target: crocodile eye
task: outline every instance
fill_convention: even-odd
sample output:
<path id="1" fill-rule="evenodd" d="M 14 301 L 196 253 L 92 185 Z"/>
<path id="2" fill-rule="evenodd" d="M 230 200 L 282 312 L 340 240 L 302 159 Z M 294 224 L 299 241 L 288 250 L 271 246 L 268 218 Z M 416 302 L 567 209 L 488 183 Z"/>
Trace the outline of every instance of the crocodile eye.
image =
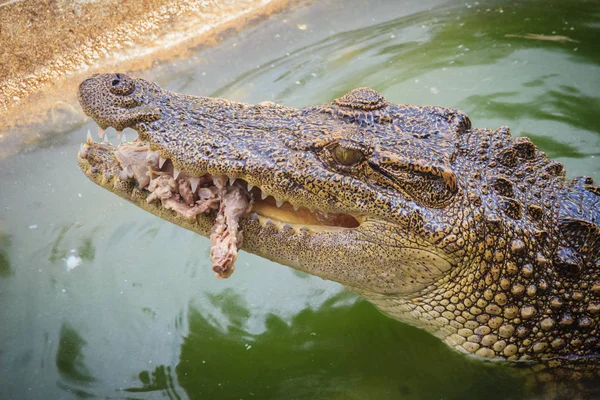
<path id="1" fill-rule="evenodd" d="M 364 159 L 364 154 L 359 150 L 351 148 L 344 147 L 340 145 L 336 145 L 332 150 L 332 155 L 335 161 L 340 164 L 346 166 L 352 166 L 357 164 Z"/>

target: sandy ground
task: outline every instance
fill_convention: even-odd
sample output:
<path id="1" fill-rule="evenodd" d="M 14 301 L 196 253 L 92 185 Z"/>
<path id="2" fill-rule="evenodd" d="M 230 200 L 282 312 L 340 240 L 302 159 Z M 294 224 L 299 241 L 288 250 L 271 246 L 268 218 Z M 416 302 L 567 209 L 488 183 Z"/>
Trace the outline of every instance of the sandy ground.
<path id="1" fill-rule="evenodd" d="M 92 73 L 118 70 L 133 71 L 150 67 L 153 63 L 189 55 L 191 49 L 200 45 L 211 45 L 227 34 L 231 34 L 288 6 L 289 0 L 4 0 L 0 0 L 0 158 L 15 151 L 15 146 L 21 147 L 41 136 L 31 127 L 49 121 L 55 124 L 58 119 L 81 119 L 75 96 L 76 87 L 83 78 Z"/>

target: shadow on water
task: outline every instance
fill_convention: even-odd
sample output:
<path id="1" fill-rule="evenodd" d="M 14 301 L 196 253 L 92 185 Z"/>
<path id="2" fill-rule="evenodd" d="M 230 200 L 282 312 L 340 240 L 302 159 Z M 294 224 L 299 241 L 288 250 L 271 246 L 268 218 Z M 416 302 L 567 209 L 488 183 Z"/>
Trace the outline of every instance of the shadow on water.
<path id="1" fill-rule="evenodd" d="M 9 249 L 12 243 L 12 237 L 7 233 L 0 230 L 0 278 L 7 278 L 13 274 L 11 267 L 11 263 L 9 257 Z"/>
<path id="2" fill-rule="evenodd" d="M 60 330 L 59 344 L 56 356 L 56 367 L 63 381 L 58 382 L 58 386 L 79 398 L 89 398 L 94 396 L 83 388 L 96 380 L 91 374 L 88 367 L 85 364 L 85 360 L 83 352 L 86 342 L 74 328 L 67 323 L 63 323 Z"/>
<path id="3" fill-rule="evenodd" d="M 354 296 L 348 292 L 343 292 L 331 298 L 315 310 L 305 309 L 287 321 L 273 314 L 267 316 L 264 332 L 257 334 L 248 333 L 243 326 L 251 313 L 237 294 L 227 290 L 211 297 L 210 301 L 228 317 L 225 327 L 193 308 L 188 312 L 189 333 L 183 340 L 179 363 L 173 372 L 168 366 L 161 366 L 152 371 L 143 371 L 138 375 L 143 387 L 126 389 L 130 392 L 160 391 L 169 398 L 179 398 L 173 385 L 175 371 L 178 383 L 190 399 L 218 398 L 223 399 L 255 398 L 260 399 L 359 399 L 363 398 L 384 399 L 432 399 L 493 398 L 504 399 L 519 398 L 520 389 L 509 371 L 484 363 L 471 361 L 449 349 L 433 337 L 423 338 L 423 332 L 388 318 L 372 310 L 373 306 L 362 300 L 349 305 L 347 300 Z M 463 384 L 455 385 L 459 379 Z"/>

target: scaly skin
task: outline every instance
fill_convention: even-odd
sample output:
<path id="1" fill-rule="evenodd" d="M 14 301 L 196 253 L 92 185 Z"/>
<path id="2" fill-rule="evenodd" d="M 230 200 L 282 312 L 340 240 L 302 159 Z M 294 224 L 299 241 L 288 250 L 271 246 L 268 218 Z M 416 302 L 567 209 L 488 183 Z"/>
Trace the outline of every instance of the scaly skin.
<path id="1" fill-rule="evenodd" d="M 240 221 L 245 238 L 243 249 L 294 268 L 341 283 L 365 297 L 390 316 L 425 329 L 459 351 L 484 358 L 516 362 L 532 361 L 573 378 L 597 379 L 600 350 L 600 190 L 589 177 L 566 181 L 562 165 L 547 158 L 526 138 L 512 138 L 508 129 L 473 129 L 466 114 L 452 109 L 388 104 L 382 96 L 368 88 L 357 89 L 327 105 L 295 109 L 269 103 L 250 105 L 168 92 L 147 81 L 120 74 L 94 75 L 80 84 L 79 97 L 83 108 L 101 127 L 134 128 L 141 138 L 179 169 L 192 176 L 221 175 L 244 180 L 277 199 L 312 210 L 353 216 L 360 224 L 355 228 L 312 225 L 299 229 L 300 225 L 261 216 Z M 79 157 L 79 165 L 90 179 L 160 217 L 206 236 L 210 233 L 214 215 L 199 215 L 195 221 L 186 220 L 172 211 L 144 201 L 149 192 L 136 189 L 133 180 L 122 180 L 112 144 L 87 142 L 86 157 Z"/>

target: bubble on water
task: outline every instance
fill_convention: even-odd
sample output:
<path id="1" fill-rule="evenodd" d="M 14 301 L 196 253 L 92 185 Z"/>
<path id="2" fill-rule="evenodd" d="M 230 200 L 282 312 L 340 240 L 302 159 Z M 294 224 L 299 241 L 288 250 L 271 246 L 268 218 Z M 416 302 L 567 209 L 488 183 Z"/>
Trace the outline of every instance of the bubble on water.
<path id="1" fill-rule="evenodd" d="M 37 229 L 38 227 L 38 225 L 37 224 L 33 224 L 28 227 L 30 229 Z"/>
<path id="2" fill-rule="evenodd" d="M 79 256 L 72 254 L 66 260 L 66 267 L 68 272 L 81 265 L 82 261 L 82 260 Z"/>

